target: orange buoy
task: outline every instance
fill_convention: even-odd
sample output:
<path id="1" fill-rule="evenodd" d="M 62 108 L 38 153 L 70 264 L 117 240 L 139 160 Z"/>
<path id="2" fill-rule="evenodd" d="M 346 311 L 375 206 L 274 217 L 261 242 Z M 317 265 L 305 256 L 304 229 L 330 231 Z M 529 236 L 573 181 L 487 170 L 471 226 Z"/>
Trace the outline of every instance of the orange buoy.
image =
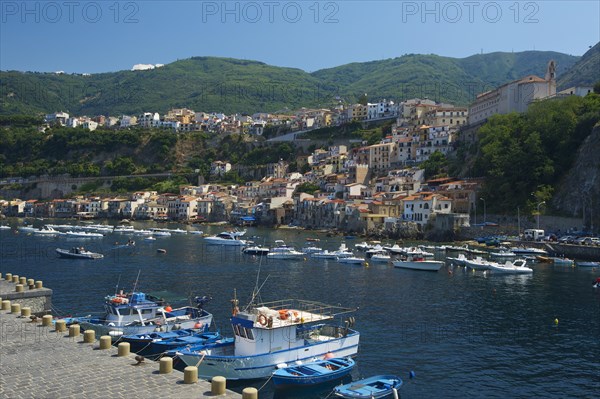
<path id="1" fill-rule="evenodd" d="M 170 312 L 172 311 L 172 307 L 171 306 L 167 306 L 166 308 L 165 306 L 165 311 Z"/>

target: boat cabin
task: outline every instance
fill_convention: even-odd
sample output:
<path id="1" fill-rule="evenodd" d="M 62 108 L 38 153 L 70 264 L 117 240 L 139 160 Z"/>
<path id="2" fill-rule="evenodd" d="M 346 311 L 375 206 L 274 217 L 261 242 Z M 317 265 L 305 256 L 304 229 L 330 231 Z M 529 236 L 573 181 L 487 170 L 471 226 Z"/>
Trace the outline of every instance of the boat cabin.
<path id="1" fill-rule="evenodd" d="M 326 325 L 324 321 L 333 319 L 336 315 L 352 311 L 351 309 L 341 308 L 308 301 L 294 300 L 288 300 L 262 304 L 249 310 L 236 313 L 231 319 L 232 326 L 235 338 L 235 356 L 251 356 L 262 353 L 269 353 L 303 347 L 312 342 L 321 342 L 339 338 L 349 333 L 348 329 Z"/>

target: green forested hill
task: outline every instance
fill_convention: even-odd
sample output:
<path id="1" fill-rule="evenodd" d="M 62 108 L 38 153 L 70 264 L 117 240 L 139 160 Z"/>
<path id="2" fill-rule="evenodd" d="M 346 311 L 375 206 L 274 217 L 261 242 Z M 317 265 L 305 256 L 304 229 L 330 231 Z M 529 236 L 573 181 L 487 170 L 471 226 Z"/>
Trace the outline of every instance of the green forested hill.
<path id="1" fill-rule="evenodd" d="M 558 89 L 560 90 L 575 86 L 591 86 L 600 79 L 600 42 L 599 42 L 584 54 L 571 69 L 570 69 L 564 74 L 558 76 Z"/>
<path id="2" fill-rule="evenodd" d="M 467 105 L 476 93 L 531 73 L 543 76 L 549 59 L 557 60 L 559 77 L 580 58 L 555 52 L 529 51 L 520 53 L 496 53 L 476 55 L 461 59 L 431 55 L 406 55 L 398 58 L 361 63 L 354 63 L 310 73 L 297 69 L 272 66 L 260 62 L 214 57 L 196 57 L 175 62 L 153 70 L 143 71 L 124 71 L 96 74 L 90 76 L 8 71 L 0 71 L 0 114 L 49 113 L 62 110 L 76 115 L 106 115 L 135 114 L 146 111 L 165 112 L 172 107 L 188 107 L 197 111 L 235 113 L 264 111 L 274 112 L 280 109 L 331 105 L 338 96 L 349 102 L 357 100 L 360 95 L 367 92 L 369 99 L 392 98 L 398 100 L 415 97 L 421 97 Z"/>

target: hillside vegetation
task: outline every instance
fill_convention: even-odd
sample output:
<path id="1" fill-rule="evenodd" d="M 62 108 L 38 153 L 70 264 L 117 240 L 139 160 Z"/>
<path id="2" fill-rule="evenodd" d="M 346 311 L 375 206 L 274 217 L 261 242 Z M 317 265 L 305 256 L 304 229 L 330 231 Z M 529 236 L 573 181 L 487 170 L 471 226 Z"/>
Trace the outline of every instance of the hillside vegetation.
<path id="1" fill-rule="evenodd" d="M 310 73 L 297 69 L 271 66 L 261 62 L 215 57 L 196 57 L 171 63 L 156 69 L 144 71 L 124 71 L 96 74 L 90 76 L 8 71 L 0 71 L 0 115 L 23 114 L 41 114 L 63 111 L 76 115 L 105 115 L 116 116 L 152 111 L 163 113 L 174 107 L 187 107 L 197 111 L 235 113 L 273 112 L 302 107 L 327 107 L 333 105 L 338 97 L 352 103 L 366 92 L 370 99 L 391 98 L 398 100 L 419 97 L 465 105 L 471 102 L 475 94 L 531 73 L 543 76 L 549 59 L 557 60 L 557 74 L 565 73 L 580 58 L 555 52 L 528 51 L 520 53 L 496 53 L 476 55 L 462 59 L 429 55 L 406 55 L 392 59 L 343 65 Z"/>
<path id="2" fill-rule="evenodd" d="M 485 177 L 485 182 L 481 194 L 492 211 L 513 213 L 517 207 L 531 211 L 542 201 L 550 203 L 557 188 L 561 185 L 571 184 L 563 178 L 572 167 L 578 150 L 600 120 L 600 95 L 592 93 L 583 98 L 574 96 L 537 102 L 531 105 L 525 114 L 494 115 L 478 131 L 476 144 L 465 144 L 457 150 L 457 157 L 453 160 L 454 172 L 464 165 L 473 165 L 465 174 L 469 176 Z"/>

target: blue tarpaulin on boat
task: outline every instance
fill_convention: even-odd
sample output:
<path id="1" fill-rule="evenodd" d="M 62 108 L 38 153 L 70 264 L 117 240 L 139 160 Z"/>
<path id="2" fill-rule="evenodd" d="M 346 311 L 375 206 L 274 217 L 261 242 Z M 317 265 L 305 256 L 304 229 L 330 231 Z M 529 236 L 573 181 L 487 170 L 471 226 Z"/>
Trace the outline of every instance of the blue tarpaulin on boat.
<path id="1" fill-rule="evenodd" d="M 246 217 L 241 217 L 241 220 L 244 221 L 252 222 L 256 220 L 255 217 L 249 216 L 244 216 Z"/>

